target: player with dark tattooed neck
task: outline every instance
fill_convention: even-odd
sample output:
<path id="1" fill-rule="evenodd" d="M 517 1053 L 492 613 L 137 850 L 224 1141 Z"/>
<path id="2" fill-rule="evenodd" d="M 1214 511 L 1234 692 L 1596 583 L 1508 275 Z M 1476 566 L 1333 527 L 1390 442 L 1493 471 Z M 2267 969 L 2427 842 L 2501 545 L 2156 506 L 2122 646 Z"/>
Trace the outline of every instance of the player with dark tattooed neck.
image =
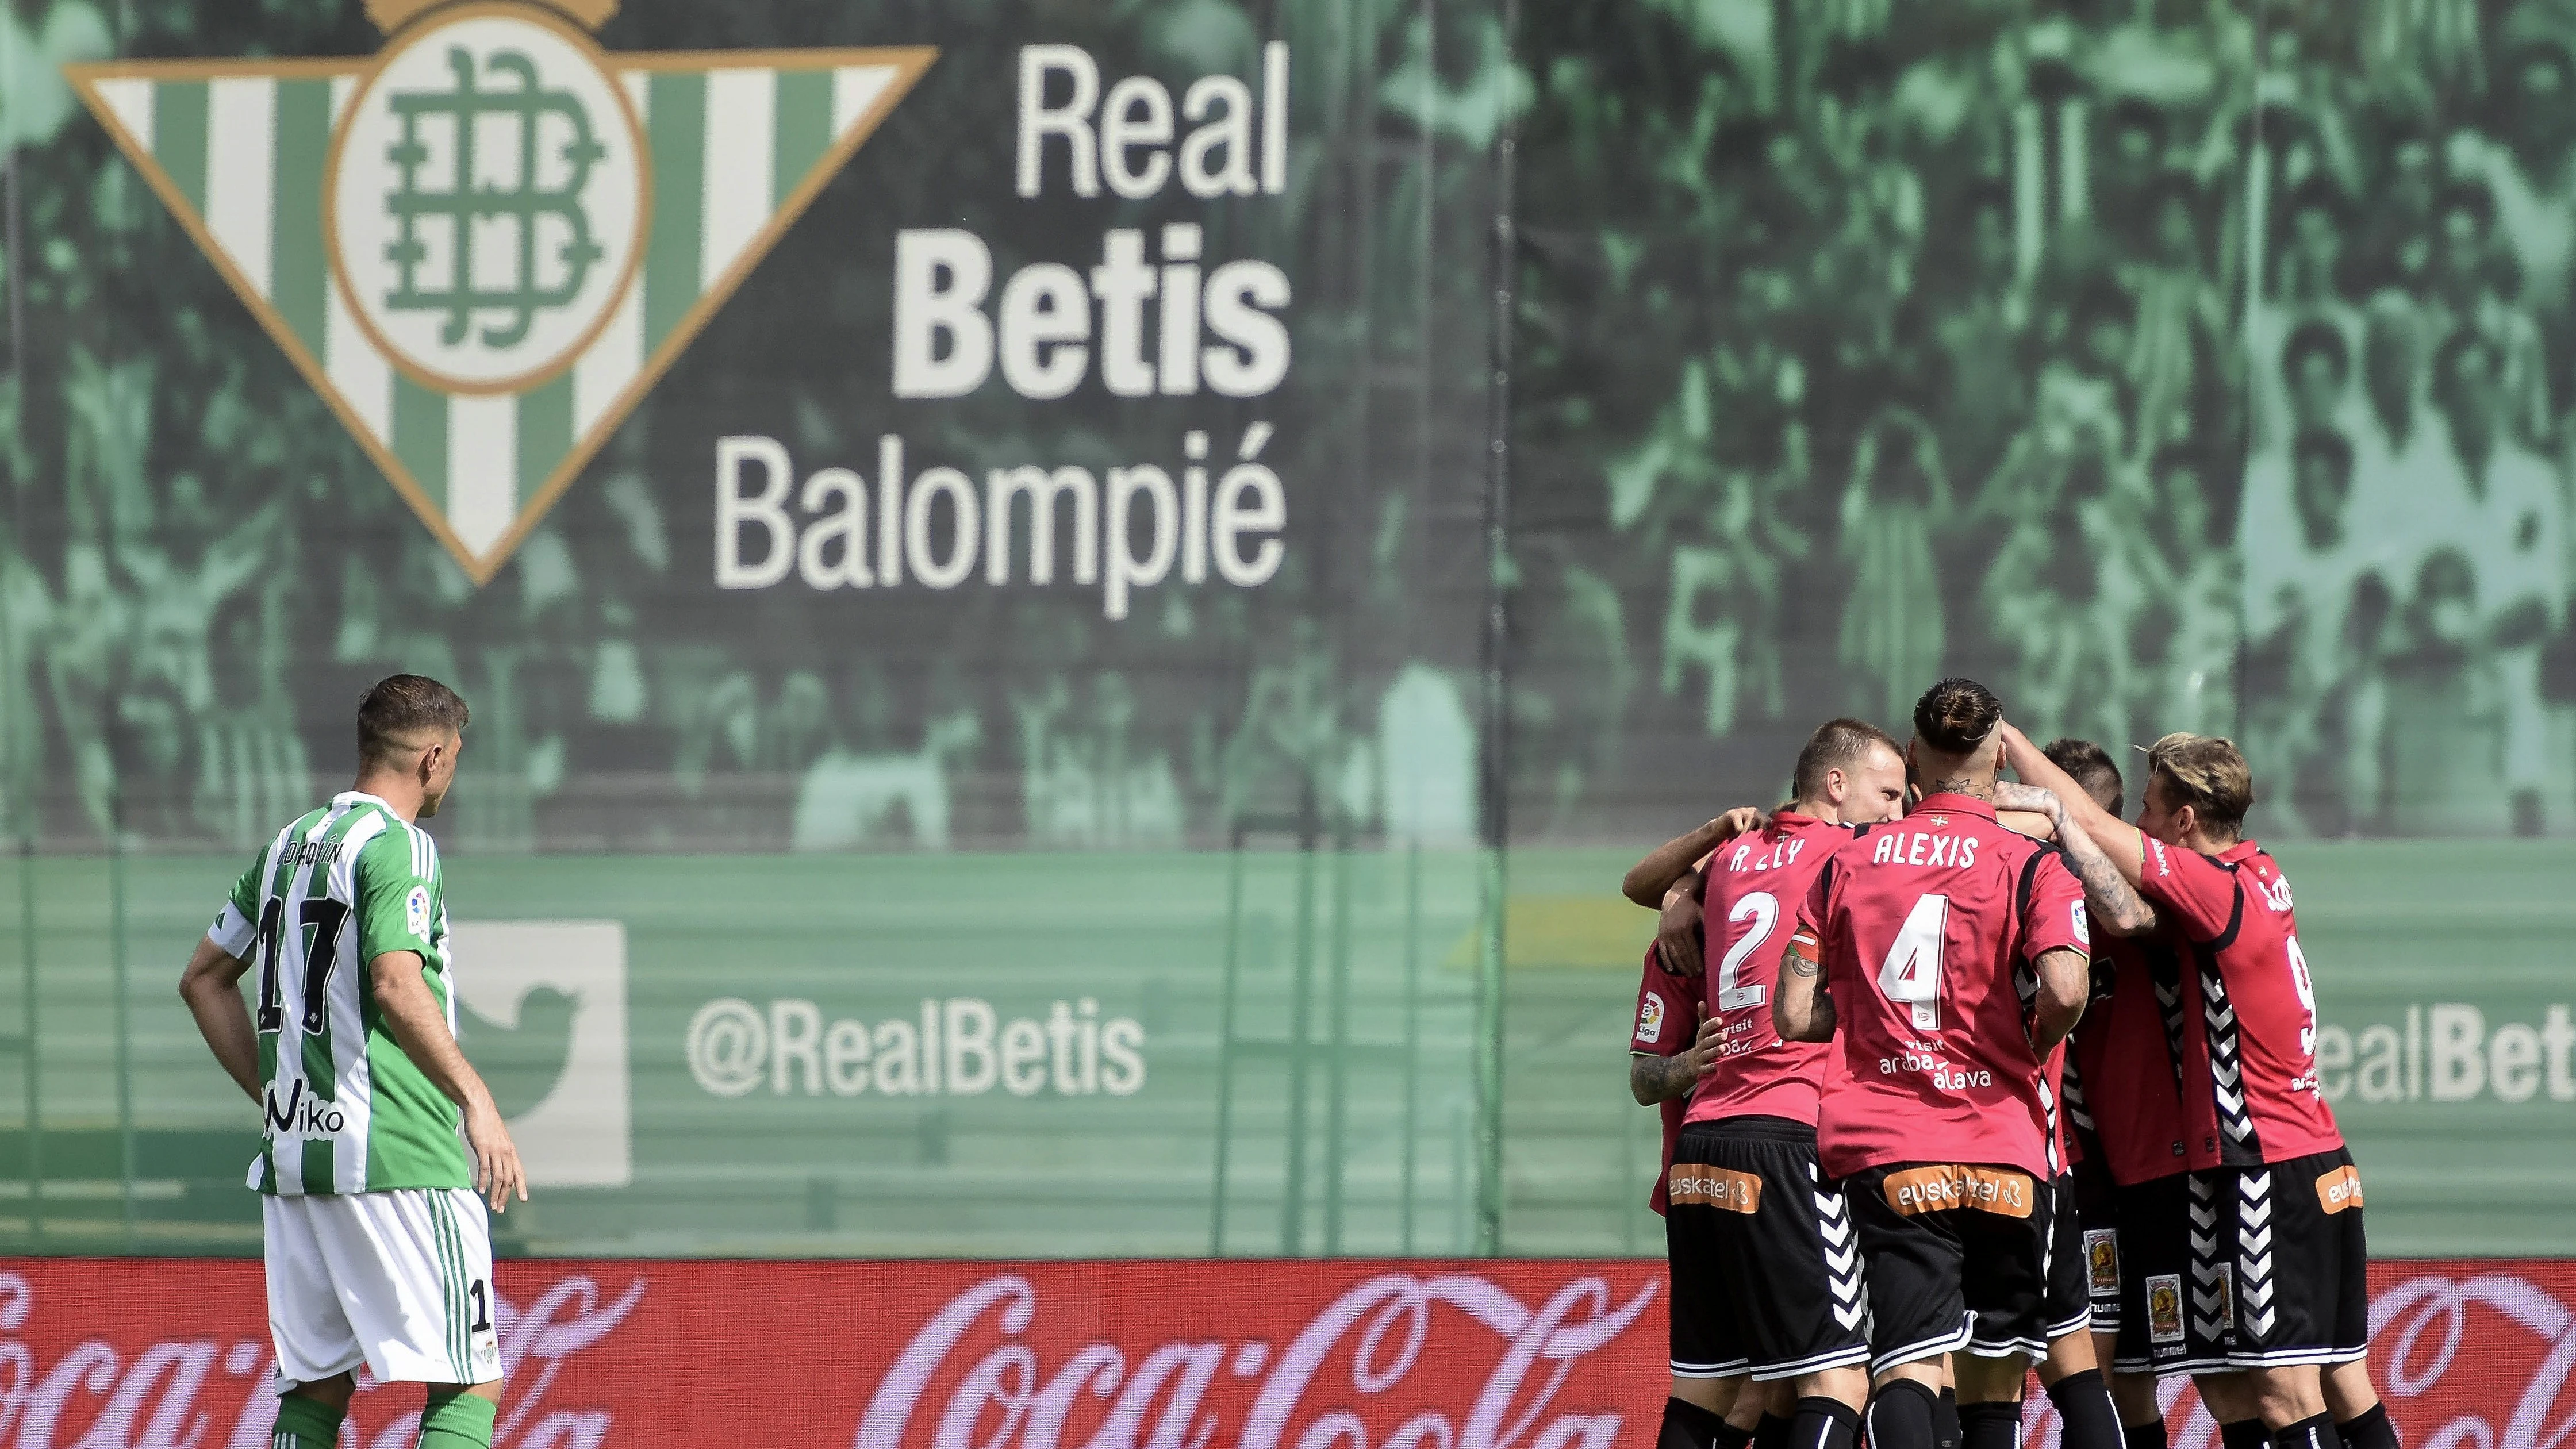
<path id="1" fill-rule="evenodd" d="M 1866 1424 L 1871 1449 L 1934 1449 L 1943 1437 L 1942 1387 L 1954 1377 L 1963 1449 L 2008 1449 L 2019 1441 L 2022 1388 L 2030 1360 L 2047 1349 L 2046 1286 L 2058 1159 L 2046 1063 L 2083 1011 L 2089 988 L 2089 941 L 2080 885 L 2055 853 L 1997 823 L 1992 797 L 2002 759 L 2000 701 L 1972 679 L 1937 682 L 1916 704 L 1908 762 L 1931 790 L 1903 820 L 1863 831 L 1825 860 L 1797 908 L 1773 1003 L 1774 1025 L 1783 1041 L 1831 1043 L 1840 1065 L 1826 1077 L 1818 1108 L 1818 1164 L 1847 1211 L 1868 1283 L 1872 1389 Z M 1860 1425 L 1822 1424 L 1798 1444 L 1849 1449 Z"/>

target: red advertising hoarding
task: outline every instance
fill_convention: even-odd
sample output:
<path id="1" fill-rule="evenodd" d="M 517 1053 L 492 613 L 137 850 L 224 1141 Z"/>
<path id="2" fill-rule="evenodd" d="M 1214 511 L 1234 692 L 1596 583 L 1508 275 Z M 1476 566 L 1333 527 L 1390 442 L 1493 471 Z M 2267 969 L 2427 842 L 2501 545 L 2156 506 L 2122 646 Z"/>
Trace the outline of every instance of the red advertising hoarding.
<path id="1" fill-rule="evenodd" d="M 1603 1449 L 1648 1441 L 1665 1391 L 1663 1269 L 1653 1261 L 1018 1262 L 510 1261 L 499 1266 L 501 1343 L 510 1378 L 495 1449 L 772 1445 L 875 1449 Z M 0 1449 L 262 1449 L 272 1416 L 259 1265 L 241 1261 L 22 1260 L 0 1266 Z M 2409 1445 L 2533 1449 L 2576 1444 L 2576 1262 L 2381 1263 L 2373 1273 L 2376 1374 Z M 342 1443 L 372 1449 L 410 1445 L 416 1389 L 363 1390 Z M 2212 1425 L 2178 1388 L 2172 1416 L 2177 1449 L 2210 1444 Z M 2036 1446 L 2056 1441 L 2043 1401 L 2033 1404 Z"/>

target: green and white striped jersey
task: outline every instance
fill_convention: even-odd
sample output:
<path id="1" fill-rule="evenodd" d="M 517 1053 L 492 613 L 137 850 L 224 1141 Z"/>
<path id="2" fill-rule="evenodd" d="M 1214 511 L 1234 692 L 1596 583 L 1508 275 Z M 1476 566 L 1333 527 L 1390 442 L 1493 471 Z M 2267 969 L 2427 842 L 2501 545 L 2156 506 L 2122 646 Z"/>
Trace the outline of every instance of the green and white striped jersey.
<path id="1" fill-rule="evenodd" d="M 248 1185 L 265 1193 L 293 1195 L 472 1186 L 457 1107 L 434 1087 L 389 1034 L 373 1000 L 367 963 L 383 953 L 410 950 L 422 956 L 427 984 L 456 1030 L 448 929 L 435 841 L 375 796 L 349 790 L 285 828 L 240 878 L 207 936 L 219 947 L 257 967 L 256 1022 L 264 1083 L 265 1147 L 249 1172 Z"/>

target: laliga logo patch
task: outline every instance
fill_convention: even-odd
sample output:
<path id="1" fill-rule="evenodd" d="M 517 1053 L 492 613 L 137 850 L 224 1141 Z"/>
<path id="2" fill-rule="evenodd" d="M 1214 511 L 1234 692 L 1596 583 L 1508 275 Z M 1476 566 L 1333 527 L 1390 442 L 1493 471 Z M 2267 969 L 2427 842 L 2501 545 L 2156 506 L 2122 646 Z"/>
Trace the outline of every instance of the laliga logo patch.
<path id="1" fill-rule="evenodd" d="M 1659 996 L 1650 994 L 1645 997 L 1641 1008 L 1636 1037 L 1641 1042 L 1652 1044 L 1659 1042 L 1661 1024 L 1664 1017 L 1664 1006 Z"/>
<path id="2" fill-rule="evenodd" d="M 425 888 L 416 884 L 409 890 L 406 900 L 406 925 L 408 933 L 417 939 L 428 940 L 431 934 L 429 902 Z"/>
<path id="3" fill-rule="evenodd" d="M 2070 905 L 2070 917 L 2072 932 L 2077 941 L 2089 947 L 2089 920 L 2086 904 L 2079 899 Z"/>
<path id="4" fill-rule="evenodd" d="M 116 62 L 64 68 L 75 90 L 229 284 L 405 500 L 478 584 L 489 579 L 768 251 L 937 56 L 931 48 L 607 54 L 591 34 L 616 10 L 615 0 L 368 0 L 367 13 L 390 37 L 374 58 Z"/>

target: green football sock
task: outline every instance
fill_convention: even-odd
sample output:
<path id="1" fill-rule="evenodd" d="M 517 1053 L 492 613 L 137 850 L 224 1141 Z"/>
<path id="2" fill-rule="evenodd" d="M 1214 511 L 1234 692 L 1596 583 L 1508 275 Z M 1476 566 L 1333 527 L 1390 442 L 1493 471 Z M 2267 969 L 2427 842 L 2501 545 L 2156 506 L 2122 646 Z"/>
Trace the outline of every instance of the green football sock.
<path id="1" fill-rule="evenodd" d="M 419 1449 L 489 1449 L 493 1437 L 497 1407 L 494 1401 L 454 1388 L 431 1388 L 421 1421 Z"/>
<path id="2" fill-rule="evenodd" d="M 312 1398 L 289 1394 L 279 1397 L 277 1418 L 269 1449 L 333 1449 L 345 1413 Z"/>

